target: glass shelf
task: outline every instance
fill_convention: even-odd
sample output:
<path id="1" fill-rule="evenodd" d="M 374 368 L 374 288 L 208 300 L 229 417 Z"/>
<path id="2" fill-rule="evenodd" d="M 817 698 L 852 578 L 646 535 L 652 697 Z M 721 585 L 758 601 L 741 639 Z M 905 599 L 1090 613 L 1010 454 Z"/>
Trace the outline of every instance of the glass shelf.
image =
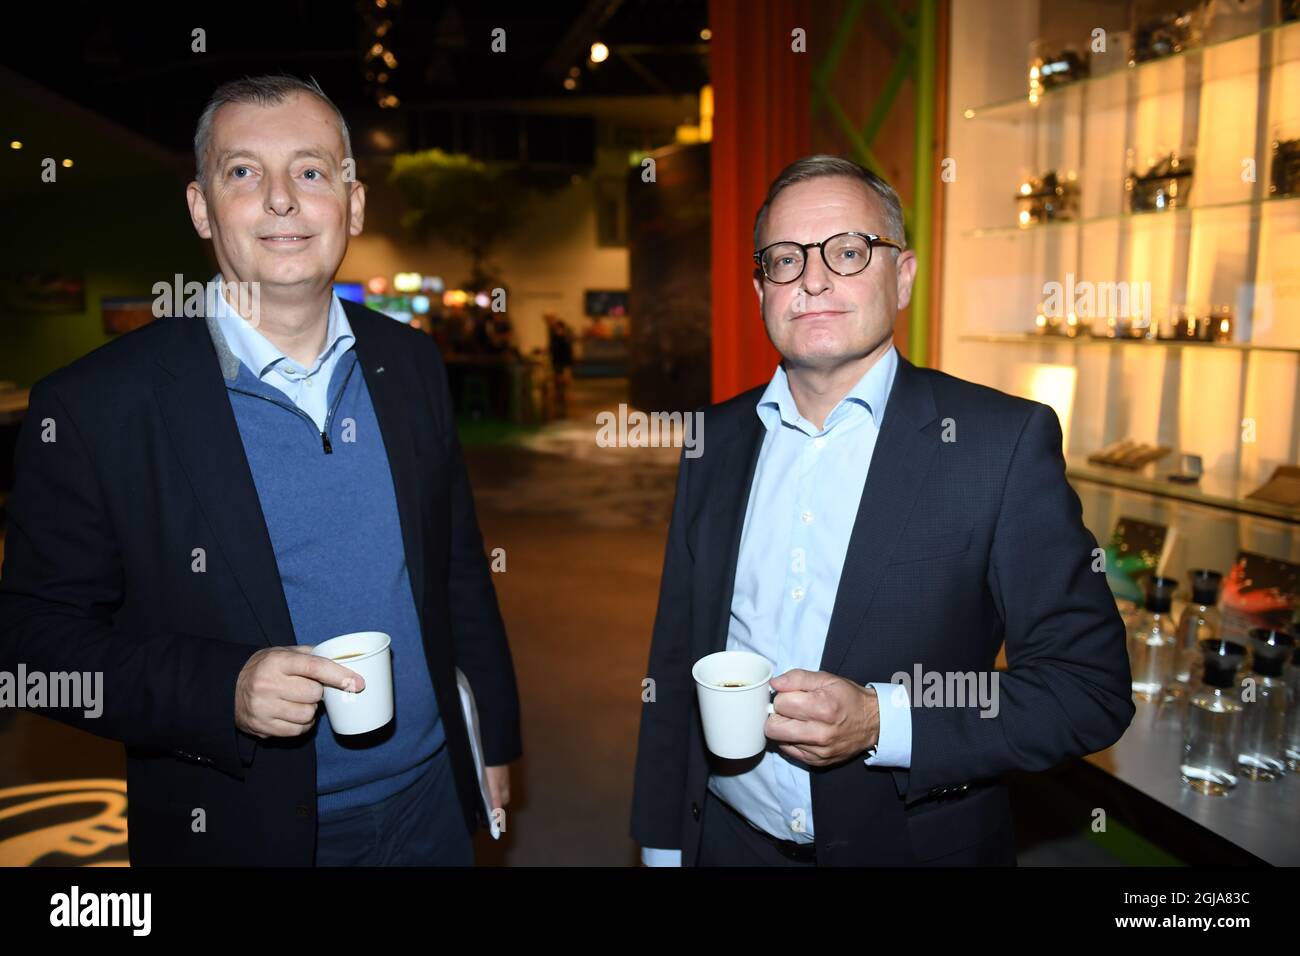
<path id="1" fill-rule="evenodd" d="M 1151 349 L 1164 348 L 1181 348 L 1229 352 L 1268 352 L 1300 355 L 1300 346 L 1286 346 L 1236 342 L 1211 342 L 1175 339 L 1144 339 L 1099 337 L 1083 334 L 1072 338 L 1059 335 L 1026 332 L 1022 333 L 967 333 L 959 336 L 960 341 L 994 344 L 1067 344 L 1086 346 L 1132 347 Z"/>
<path id="2" fill-rule="evenodd" d="M 1140 71 L 1152 71 L 1165 64 L 1236 44 L 1247 44 L 1290 29 L 1300 29 L 1300 22 L 1272 24 L 1260 30 L 1192 47 L 1175 54 L 1122 67 L 1097 75 L 1092 75 L 1064 85 L 1046 88 L 1036 103 L 1029 100 L 1027 92 L 1015 97 L 965 109 L 963 115 L 967 121 L 990 121 L 1017 125 L 1035 120 L 1037 112 L 1043 106 L 1060 100 L 1070 93 L 1086 92 L 1090 96 L 1089 109 L 1101 109 L 1133 102 L 1137 97 L 1127 88 L 1129 84 L 1113 84 L 1109 87 L 1102 86 L 1109 80 L 1133 76 Z M 1158 89 L 1144 88 L 1141 95 L 1147 97 L 1184 88 L 1186 84 L 1181 76 L 1168 75 L 1167 83 L 1157 84 Z M 1228 67 L 1221 72 L 1207 70 L 1202 82 L 1208 82 L 1245 72 L 1254 72 L 1255 67 L 1245 70 Z M 1028 66 L 1026 62 L 1026 86 L 1028 82 Z"/>
<path id="3" fill-rule="evenodd" d="M 965 232 L 968 238 L 989 238 L 1018 236 L 1048 231 L 1057 231 L 1071 227 L 1079 228 L 1097 224 L 1113 223 L 1156 216 L 1180 216 L 1190 213 L 1237 209 L 1252 209 L 1256 210 L 1282 205 L 1300 200 L 1300 195 L 1291 194 L 1282 196 L 1230 201 L 1220 203 L 1194 204 L 1169 209 L 1134 212 L 1130 211 L 1088 218 L 1022 226 L 1015 224 L 972 229 Z"/>
<path id="4" fill-rule="evenodd" d="M 1170 463 L 1176 460 L 1176 453 L 1172 452 L 1159 461 L 1136 470 L 1130 470 L 1088 463 L 1086 455 L 1068 455 L 1066 459 L 1066 474 L 1071 480 L 1149 494 L 1157 497 L 1181 501 L 1232 512 L 1267 518 L 1300 526 L 1300 509 L 1248 498 L 1247 494 L 1264 483 L 1233 481 L 1206 472 L 1196 484 L 1186 484 L 1170 481 L 1166 477 Z"/>

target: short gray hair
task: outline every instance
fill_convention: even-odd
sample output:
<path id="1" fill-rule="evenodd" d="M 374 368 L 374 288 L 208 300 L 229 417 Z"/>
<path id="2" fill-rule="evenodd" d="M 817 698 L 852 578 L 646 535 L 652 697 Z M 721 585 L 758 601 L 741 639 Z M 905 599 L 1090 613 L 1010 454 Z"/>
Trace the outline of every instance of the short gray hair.
<path id="1" fill-rule="evenodd" d="M 852 161 L 828 154 L 817 154 L 796 160 L 780 172 L 769 188 L 766 198 L 756 215 L 753 238 L 755 251 L 759 250 L 759 237 L 764 220 L 772 203 L 781 191 L 792 184 L 828 177 L 846 177 L 861 182 L 870 188 L 881 201 L 884 208 L 886 228 L 890 234 L 886 237 L 898 240 L 906 249 L 906 240 L 901 202 L 895 189 L 880 176 Z"/>
<path id="2" fill-rule="evenodd" d="M 343 141 L 345 158 L 353 158 L 348 126 L 340 110 L 328 97 L 314 78 L 306 80 L 287 74 L 279 74 L 245 78 L 224 83 L 215 90 L 200 116 L 194 139 L 196 178 L 200 185 L 206 185 L 208 154 L 211 142 L 212 123 L 216 113 L 222 106 L 234 103 L 253 104 L 264 106 L 279 104 L 294 95 L 305 93 L 316 97 L 333 111 L 338 121 Z"/>

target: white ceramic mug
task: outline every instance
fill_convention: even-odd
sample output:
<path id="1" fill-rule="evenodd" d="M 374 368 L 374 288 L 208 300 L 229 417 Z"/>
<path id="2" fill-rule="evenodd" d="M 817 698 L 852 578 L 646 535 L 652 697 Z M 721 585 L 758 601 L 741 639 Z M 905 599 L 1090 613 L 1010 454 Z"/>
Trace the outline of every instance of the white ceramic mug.
<path id="1" fill-rule="evenodd" d="M 698 660 L 691 671 L 695 680 L 706 743 L 711 752 L 725 759 L 748 759 L 766 748 L 765 721 L 775 711 L 770 698 L 770 681 L 773 669 L 772 663 L 759 655 L 743 651 L 721 651 Z M 744 686 L 722 686 L 733 682 Z"/>
<path id="2" fill-rule="evenodd" d="M 323 642 L 313 648 L 312 654 L 330 659 L 359 674 L 365 681 L 365 688 L 357 694 L 328 686 L 324 687 L 324 701 L 330 725 L 336 734 L 354 735 L 368 732 L 383 726 L 393 719 L 394 711 L 391 654 L 391 637 L 385 633 L 371 631 L 341 635 Z"/>

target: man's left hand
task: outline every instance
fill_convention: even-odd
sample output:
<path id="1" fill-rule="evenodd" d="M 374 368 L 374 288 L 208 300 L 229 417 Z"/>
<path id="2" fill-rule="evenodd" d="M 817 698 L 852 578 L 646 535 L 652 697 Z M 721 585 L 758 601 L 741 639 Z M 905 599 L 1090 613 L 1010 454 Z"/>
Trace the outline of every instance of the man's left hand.
<path id="1" fill-rule="evenodd" d="M 879 708 L 875 691 L 833 674 L 793 669 L 772 679 L 771 688 L 778 692 L 773 702 L 776 712 L 768 717 L 765 732 L 767 737 L 780 743 L 781 752 L 812 767 L 832 766 L 859 755 L 879 741 Z"/>

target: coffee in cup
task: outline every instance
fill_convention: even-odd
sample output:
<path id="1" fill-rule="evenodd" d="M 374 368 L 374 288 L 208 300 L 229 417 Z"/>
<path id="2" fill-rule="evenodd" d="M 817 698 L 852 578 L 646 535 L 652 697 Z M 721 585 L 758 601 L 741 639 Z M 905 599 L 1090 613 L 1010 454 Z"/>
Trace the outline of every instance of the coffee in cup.
<path id="1" fill-rule="evenodd" d="M 744 651 L 723 651 L 703 657 L 691 669 L 696 685 L 706 744 L 711 752 L 726 759 L 746 759 L 764 750 L 766 745 L 765 724 L 768 715 L 774 713 L 769 685 L 774 665 L 762 656 Z"/>
<path id="2" fill-rule="evenodd" d="M 338 636 L 313 647 L 312 654 L 338 662 L 347 661 L 346 666 L 361 676 L 365 682 L 364 690 L 355 693 L 328 686 L 324 687 L 324 700 L 329 723 L 335 733 L 342 735 L 362 734 L 383 726 L 393 719 L 394 709 L 390 635 L 380 632 L 356 632 Z"/>

